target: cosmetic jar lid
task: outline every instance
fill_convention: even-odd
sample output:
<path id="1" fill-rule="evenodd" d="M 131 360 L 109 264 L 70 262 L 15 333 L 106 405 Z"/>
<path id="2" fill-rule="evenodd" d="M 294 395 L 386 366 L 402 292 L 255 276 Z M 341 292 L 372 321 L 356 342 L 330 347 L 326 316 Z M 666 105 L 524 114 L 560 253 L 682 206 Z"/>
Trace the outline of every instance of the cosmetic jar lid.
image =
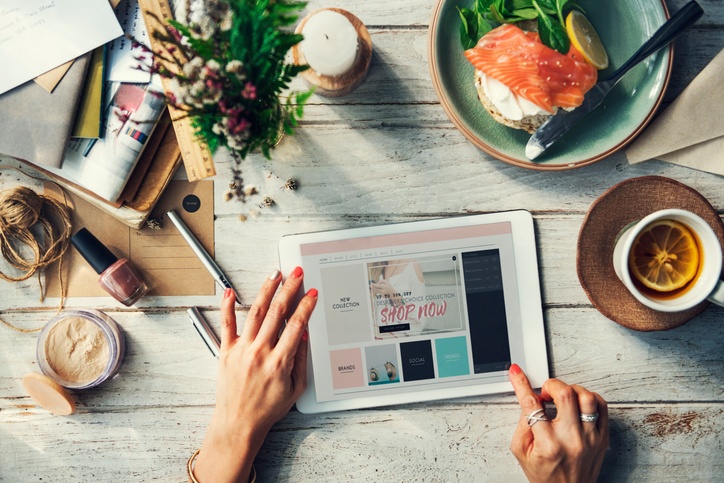
<path id="1" fill-rule="evenodd" d="M 90 232 L 85 228 L 83 228 L 71 237 L 71 242 L 76 249 L 98 274 L 103 273 L 107 268 L 115 263 L 118 259 L 113 253 Z"/>
<path id="2" fill-rule="evenodd" d="M 38 373 L 27 373 L 22 380 L 22 384 L 26 391 L 36 403 L 53 414 L 64 416 L 71 415 L 75 410 L 75 403 L 71 395 L 61 386 L 49 377 Z"/>

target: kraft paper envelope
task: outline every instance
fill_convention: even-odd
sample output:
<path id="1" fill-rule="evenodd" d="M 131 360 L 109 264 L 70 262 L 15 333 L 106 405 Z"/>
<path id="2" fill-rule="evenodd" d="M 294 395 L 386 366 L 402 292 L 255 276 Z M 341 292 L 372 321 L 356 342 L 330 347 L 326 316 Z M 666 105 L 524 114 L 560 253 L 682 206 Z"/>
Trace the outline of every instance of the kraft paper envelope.
<path id="1" fill-rule="evenodd" d="M 51 94 L 76 59 L 73 59 L 49 71 L 34 78 L 33 80 Z"/>
<path id="2" fill-rule="evenodd" d="M 724 116 L 724 50 L 722 50 L 679 96 L 624 152 L 632 165 L 653 158 L 724 176 L 724 124 L 721 120 Z"/>
<path id="3" fill-rule="evenodd" d="M 81 96 L 85 77 L 91 54 L 87 53 L 80 57 L 73 63 L 64 79 L 51 94 L 34 82 L 30 81 L 5 93 L 0 96 L 0 153 L 22 159 L 38 166 L 60 167 L 73 124 L 78 103 Z"/>
<path id="4" fill-rule="evenodd" d="M 71 214 L 74 233 L 85 226 L 118 257 L 126 257 L 137 267 L 151 287 L 150 296 L 215 295 L 215 281 L 164 213 L 172 209 L 177 212 L 207 251 L 214 256 L 213 181 L 206 180 L 194 183 L 178 180 L 170 183 L 151 215 L 150 219 L 162 219 L 162 227 L 159 231 L 147 228 L 136 230 L 109 216 L 105 215 L 91 204 L 72 194 L 67 194 L 73 207 Z M 73 247 L 69 247 L 63 258 L 63 281 L 68 297 L 89 297 L 96 296 L 111 297 L 98 284 L 99 276 Z M 57 262 L 46 271 L 47 297 L 60 297 Z M 199 208 L 192 212 L 184 208 L 184 199 L 194 195 L 199 202 L 186 205 Z M 62 199 L 57 187 L 51 183 L 46 183 L 45 190 L 57 198 Z"/>

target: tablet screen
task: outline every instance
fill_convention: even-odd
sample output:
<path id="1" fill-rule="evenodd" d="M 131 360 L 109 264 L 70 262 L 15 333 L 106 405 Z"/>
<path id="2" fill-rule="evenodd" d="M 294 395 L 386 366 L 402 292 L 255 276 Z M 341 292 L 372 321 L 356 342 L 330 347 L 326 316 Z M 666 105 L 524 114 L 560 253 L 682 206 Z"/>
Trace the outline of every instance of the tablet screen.
<path id="1" fill-rule="evenodd" d="M 299 245 L 306 286 L 319 288 L 319 300 L 310 322 L 310 343 L 316 400 L 320 402 L 418 392 L 436 388 L 469 386 L 507 381 L 507 371 L 512 361 L 524 361 L 524 347 L 519 288 L 516 270 L 512 224 L 508 221 L 493 223 L 311 242 Z"/>

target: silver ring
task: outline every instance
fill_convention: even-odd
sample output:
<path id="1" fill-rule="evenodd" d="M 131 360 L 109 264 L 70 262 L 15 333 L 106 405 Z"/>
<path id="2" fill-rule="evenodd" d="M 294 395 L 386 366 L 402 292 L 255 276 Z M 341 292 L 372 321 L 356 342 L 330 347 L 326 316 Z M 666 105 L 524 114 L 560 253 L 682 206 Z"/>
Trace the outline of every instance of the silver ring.
<path id="1" fill-rule="evenodd" d="M 549 420 L 548 416 L 545 413 L 545 409 L 540 409 L 533 411 L 530 415 L 526 416 L 528 423 L 529 427 L 531 427 L 535 424 L 540 421 L 544 421 L 548 422 Z"/>
<path id="2" fill-rule="evenodd" d="M 582 422 L 595 423 L 599 417 L 599 412 L 594 412 L 596 413 L 579 413 L 579 417 Z"/>

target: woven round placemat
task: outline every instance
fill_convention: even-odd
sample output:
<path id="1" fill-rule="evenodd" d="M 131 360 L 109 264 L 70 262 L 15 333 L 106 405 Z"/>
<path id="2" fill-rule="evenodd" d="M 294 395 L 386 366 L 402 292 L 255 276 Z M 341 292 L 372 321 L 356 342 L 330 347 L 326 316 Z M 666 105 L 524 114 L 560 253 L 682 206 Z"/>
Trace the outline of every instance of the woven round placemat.
<path id="1" fill-rule="evenodd" d="M 703 311 L 710 303 L 705 301 L 686 311 L 671 313 L 655 311 L 641 304 L 626 288 L 616 275 L 612 263 L 614 243 L 621 230 L 627 225 L 655 211 L 671 208 L 685 209 L 698 214 L 711 225 L 724 248 L 724 226 L 716 211 L 704 197 L 693 189 L 675 180 L 658 176 L 645 176 L 624 181 L 610 188 L 593 203 L 584 220 L 579 233 L 577 248 L 577 273 L 581 284 L 591 302 L 603 315 L 625 327 L 641 331 L 667 330 L 680 326 Z"/>

